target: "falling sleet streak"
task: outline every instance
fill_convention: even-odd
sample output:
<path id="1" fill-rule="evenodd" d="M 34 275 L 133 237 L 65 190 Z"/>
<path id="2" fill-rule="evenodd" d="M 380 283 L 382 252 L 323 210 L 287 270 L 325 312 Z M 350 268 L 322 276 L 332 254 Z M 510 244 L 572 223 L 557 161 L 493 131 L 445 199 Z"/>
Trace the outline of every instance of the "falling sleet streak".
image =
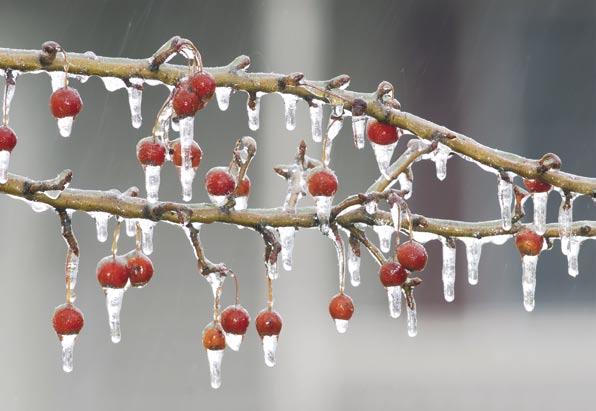
<path id="1" fill-rule="evenodd" d="M 442 277 L 444 292 L 444 297 L 447 302 L 454 302 L 455 273 L 456 253 L 455 242 L 448 238 L 441 238 L 442 248 L 442 256 L 443 260 L 442 267 Z"/>

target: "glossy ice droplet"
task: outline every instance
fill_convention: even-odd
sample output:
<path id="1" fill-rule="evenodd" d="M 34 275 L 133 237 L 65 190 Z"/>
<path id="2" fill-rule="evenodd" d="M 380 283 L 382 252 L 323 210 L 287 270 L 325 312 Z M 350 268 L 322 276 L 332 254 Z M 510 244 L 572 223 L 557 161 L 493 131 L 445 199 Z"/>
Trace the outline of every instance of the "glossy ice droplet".
<path id="1" fill-rule="evenodd" d="M 511 203 L 513 199 L 513 185 L 509 181 L 505 181 L 500 174 L 497 174 L 498 182 L 498 199 L 501 212 L 501 217 L 502 225 L 503 229 L 508 230 L 511 228 L 511 222 L 512 216 Z"/>
<path id="2" fill-rule="evenodd" d="M 401 310 L 402 290 L 400 286 L 394 286 L 390 287 L 386 287 L 388 300 L 389 311 L 391 318 L 398 318 L 401 314 Z"/>
<path id="3" fill-rule="evenodd" d="M 390 144 L 386 145 L 382 145 L 371 142 L 379 170 L 384 177 L 389 178 L 388 171 L 392 156 L 397 143 Z"/>
<path id="4" fill-rule="evenodd" d="M 264 357 L 265 364 L 269 367 L 275 366 L 276 360 L 276 351 L 278 343 L 278 335 L 272 335 L 270 336 L 266 336 L 262 337 L 262 342 Z"/>
<path id="5" fill-rule="evenodd" d="M 98 242 L 106 242 L 108 235 L 108 221 L 111 216 L 109 213 L 101 212 L 89 212 L 88 214 L 94 219 L 96 224 L 97 238 Z"/>
<path id="6" fill-rule="evenodd" d="M 60 335 L 59 337 L 61 346 L 61 350 L 62 368 L 64 372 L 68 373 L 72 372 L 74 364 L 74 347 L 77 336 L 77 334 L 70 334 L 68 335 Z"/>
<path id="7" fill-rule="evenodd" d="M 446 178 L 447 172 L 447 162 L 450 155 L 451 151 L 448 147 L 440 143 L 433 153 L 432 157 L 436 167 L 436 175 L 438 180 L 442 181 Z"/>
<path id="8" fill-rule="evenodd" d="M 244 336 L 243 335 L 228 333 L 223 333 L 225 334 L 225 338 L 226 344 L 231 350 L 235 351 L 239 351 Z"/>
<path id="9" fill-rule="evenodd" d="M 335 105 L 337 106 L 333 106 L 328 123 L 327 134 L 329 139 L 334 139 L 338 135 L 341 130 L 343 126 L 343 115 L 344 111 L 343 106 L 339 105 Z"/>
<path id="10" fill-rule="evenodd" d="M 137 129 L 141 127 L 142 123 L 142 102 L 143 80 L 138 78 L 130 78 L 131 87 L 127 87 L 129 105 L 131 116 L 131 122 L 133 127 Z"/>
<path id="11" fill-rule="evenodd" d="M 546 225 L 548 192 L 542 193 L 533 193 L 532 196 L 534 210 L 533 213 L 533 217 L 535 232 L 540 235 L 543 235 L 546 230 Z"/>
<path id="12" fill-rule="evenodd" d="M 359 149 L 364 148 L 365 144 L 365 136 L 367 119 L 367 115 L 361 115 L 359 116 L 352 116 L 352 126 L 354 142 L 355 146 Z"/>
<path id="13" fill-rule="evenodd" d="M 221 365 L 224 353 L 224 349 L 220 350 L 206 350 L 208 358 L 210 372 L 211 382 L 211 387 L 215 389 L 219 388 L 221 385 Z"/>
<path id="14" fill-rule="evenodd" d="M 329 226 L 329 220 L 333 198 L 332 196 L 314 196 L 315 204 L 316 211 L 322 233 L 327 233 Z"/>
<path id="15" fill-rule="evenodd" d="M 538 256 L 534 256 L 524 255 L 522 258 L 522 278 L 523 300 L 524 307 L 526 311 L 530 312 L 534 310 L 535 304 L 536 273 L 536 271 Z"/>
<path id="16" fill-rule="evenodd" d="M 383 225 L 374 225 L 373 230 L 377 233 L 379 240 L 379 246 L 382 252 L 386 253 L 390 251 L 391 241 L 392 236 L 395 231 L 393 226 Z"/>
<path id="17" fill-rule="evenodd" d="M 278 229 L 282 250 L 281 248 L 282 263 L 284 270 L 288 271 L 292 270 L 295 229 L 294 227 L 279 227 Z"/>
<path id="18" fill-rule="evenodd" d="M 319 100 L 313 100 L 311 105 L 309 106 L 309 110 L 311 125 L 311 132 L 313 141 L 318 143 L 322 141 L 323 131 L 322 125 L 323 115 L 323 111 L 324 103 Z"/>
<path id="19" fill-rule="evenodd" d="M 62 118 L 58 118 L 57 121 L 57 125 L 61 136 L 66 138 L 70 136 L 72 131 L 73 121 L 74 123 L 74 117 L 64 117 Z"/>
<path id="20" fill-rule="evenodd" d="M 115 77 L 100 77 L 107 91 L 108 91 L 112 92 L 126 87 L 126 85 L 122 79 Z"/>
<path id="21" fill-rule="evenodd" d="M 142 250 L 145 255 L 150 255 L 153 251 L 153 234 L 156 223 L 152 221 L 142 219 L 138 221 L 141 231 L 141 236 Z"/>
<path id="22" fill-rule="evenodd" d="M 158 195 L 160 183 L 160 166 L 154 166 L 148 165 L 144 167 L 145 179 L 145 183 L 147 198 L 148 203 L 156 203 L 158 200 Z"/>
<path id="23" fill-rule="evenodd" d="M 225 277 L 222 273 L 218 272 L 213 272 L 205 276 L 206 281 L 208 282 L 212 289 L 214 299 L 215 297 L 216 299 L 218 288 L 222 287 L 225 279 Z"/>
<path id="24" fill-rule="evenodd" d="M 126 233 L 128 237 L 134 237 L 136 234 L 136 220 L 132 219 L 125 219 L 125 221 Z"/>
<path id="25" fill-rule="evenodd" d="M 119 343 L 121 340 L 120 315 L 123 300 L 123 296 L 125 292 L 125 288 L 106 288 L 104 290 L 106 297 L 106 304 L 108 315 L 111 339 L 112 343 Z"/>
<path id="26" fill-rule="evenodd" d="M 335 324 L 337 332 L 341 334 L 346 333 L 348 328 L 349 322 L 348 320 L 336 319 L 334 319 Z"/>
<path id="27" fill-rule="evenodd" d="M 254 100 L 252 100 L 250 96 L 247 101 L 247 105 L 248 123 L 249 129 L 255 131 L 259 129 L 260 125 L 260 119 L 259 121 L 260 114 L 260 110 L 261 96 L 265 93 L 257 92 Z"/>
<path id="28" fill-rule="evenodd" d="M 217 87 L 215 92 L 218 105 L 218 106 L 221 111 L 225 111 L 227 110 L 229 106 L 230 98 L 232 92 L 232 88 L 230 87 Z"/>
<path id="29" fill-rule="evenodd" d="M 296 126 L 296 108 L 298 97 L 292 94 L 281 94 L 284 101 L 284 105 L 285 119 L 286 129 L 290 131 L 294 130 Z"/>
<path id="30" fill-rule="evenodd" d="M 0 150 L 0 184 L 5 184 L 7 181 L 8 175 L 8 171 L 10 159 L 10 152 L 6 150 Z"/>
<path id="31" fill-rule="evenodd" d="M 469 284 L 474 285 L 478 284 L 478 273 L 479 261 L 481 256 L 482 246 L 482 240 L 477 238 L 469 237 L 463 237 L 459 239 L 464 243 L 466 247 L 466 251 L 468 274 L 468 280 Z"/>
<path id="32" fill-rule="evenodd" d="M 348 256 L 347 263 L 348 271 L 350 275 L 350 279 L 351 285 L 355 287 L 359 286 L 361 281 L 360 274 L 361 256 L 356 254 L 351 246 L 348 249 Z"/>
<path id="33" fill-rule="evenodd" d="M 277 265 L 277 261 L 265 261 L 267 272 L 268 277 L 272 280 L 276 280 L 278 278 L 279 274 L 278 266 Z"/>
<path id="34" fill-rule="evenodd" d="M 413 307 L 406 303 L 407 322 L 407 326 L 408 334 L 410 337 L 415 337 L 418 331 L 417 322 L 417 315 L 416 304 L 414 298 L 413 291 L 411 291 L 411 299 Z"/>
<path id="35" fill-rule="evenodd" d="M 441 238 L 442 246 L 442 277 L 444 292 L 444 297 L 447 302 L 451 302 L 454 301 L 455 273 L 456 253 L 455 243 L 451 240 L 446 238 Z"/>

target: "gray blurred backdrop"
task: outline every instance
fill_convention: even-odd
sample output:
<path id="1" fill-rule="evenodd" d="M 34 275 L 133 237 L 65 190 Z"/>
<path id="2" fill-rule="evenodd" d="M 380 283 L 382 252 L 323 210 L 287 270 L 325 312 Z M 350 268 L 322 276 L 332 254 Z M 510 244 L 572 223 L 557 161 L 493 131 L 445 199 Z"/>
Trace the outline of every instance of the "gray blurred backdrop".
<path id="1" fill-rule="evenodd" d="M 252 326 L 239 353 L 225 352 L 222 388 L 214 392 L 209 386 L 207 362 L 200 335 L 211 314 L 211 290 L 197 275 L 193 254 L 181 230 L 161 223 L 156 229 L 153 259 L 157 272 L 149 287 L 126 294 L 122 315 L 123 341 L 117 345 L 110 343 L 103 296 L 95 278 L 96 261 L 109 253 L 109 245 L 96 242 L 93 222 L 87 215 L 75 213 L 74 226 L 83 251 L 77 304 L 86 314 L 86 325 L 75 349 L 75 371 L 68 376 L 60 370 L 58 342 L 50 323 L 53 308 L 64 300 L 63 268 L 65 249 L 54 213 L 35 214 L 24 204 L 0 195 L 2 234 L 0 241 L 1 276 L 0 410 L 238 409 L 333 410 L 393 409 L 516 410 L 587 409 L 594 399 L 596 260 L 593 242 L 584 243 L 578 279 L 570 279 L 558 245 L 539 259 L 536 312 L 529 314 L 522 309 L 520 259 L 511 241 L 501 247 L 485 246 L 480 266 L 480 284 L 473 287 L 466 282 L 465 249 L 458 243 L 456 302 L 444 303 L 440 278 L 441 254 L 437 241 L 429 244 L 430 263 L 423 275 L 425 284 L 417 290 L 420 332 L 417 338 L 408 338 L 404 318 L 393 320 L 388 316 L 385 294 L 377 278 L 377 268 L 368 256 L 363 259 L 361 287 L 347 290 L 358 306 L 347 335 L 337 335 L 327 312 L 328 300 L 337 290 L 336 258 L 331 242 L 314 230 L 297 234 L 294 272 L 282 272 L 275 286 L 276 306 L 285 319 L 275 369 L 263 365 L 260 342 Z M 395 83 L 403 108 L 474 137 L 485 144 L 535 158 L 548 151 L 559 153 L 567 171 L 595 176 L 596 123 L 596 1 L 325 1 L 91 1 L 0 1 L 0 46 L 37 49 L 44 40 L 56 40 L 72 51 L 92 50 L 99 55 L 145 58 L 174 34 L 188 37 L 200 45 L 206 65 L 223 65 L 241 53 L 252 56 L 252 71 L 303 72 L 310 78 L 323 79 L 348 72 L 355 90 L 373 90 L 382 79 Z M 45 179 L 68 167 L 75 171 L 74 187 L 107 189 L 143 185 L 142 171 L 135 159 L 135 142 L 150 133 L 152 119 L 168 91 L 163 86 L 144 89 L 142 130 L 132 129 L 125 90 L 109 93 L 96 77 L 81 85 L 74 81 L 86 104 L 70 139 L 61 139 L 47 106 L 51 86 L 47 75 L 19 77 L 10 120 L 20 139 L 11 162 L 11 172 Z M 251 133 L 247 126 L 245 94 L 236 93 L 224 114 L 213 101 L 198 117 L 195 127 L 205 154 L 196 185 L 195 201 L 207 200 L 200 183 L 206 169 L 229 161 L 232 144 L 240 135 L 254 135 L 260 148 L 250 175 L 254 186 L 250 207 L 280 206 L 286 184 L 271 172 L 272 165 L 291 159 L 300 138 L 311 142 L 307 107 L 299 102 L 297 131 L 285 131 L 281 97 L 263 97 L 260 130 Z M 495 177 L 460 159 L 450 159 L 446 182 L 436 181 L 433 163 L 417 163 L 412 209 L 426 215 L 467 220 L 495 219 L 498 215 Z M 203 238 L 209 258 L 227 263 L 239 273 L 243 303 L 254 317 L 265 304 L 262 258 L 263 245 L 256 233 L 220 225 L 203 227 Z M 358 153 L 346 126 L 334 144 L 333 165 L 341 180 L 340 198 L 365 188 L 378 174 L 370 146 Z M 169 166 L 162 174 L 161 199 L 179 200 L 179 187 L 174 170 Z M 595 218 L 593 201 L 583 198 L 576 201 L 575 218 Z M 556 219 L 559 197 L 552 193 L 548 217 Z M 227 288 L 223 304 L 232 302 L 232 290 Z M 121 250 L 134 245 L 123 236 Z"/>

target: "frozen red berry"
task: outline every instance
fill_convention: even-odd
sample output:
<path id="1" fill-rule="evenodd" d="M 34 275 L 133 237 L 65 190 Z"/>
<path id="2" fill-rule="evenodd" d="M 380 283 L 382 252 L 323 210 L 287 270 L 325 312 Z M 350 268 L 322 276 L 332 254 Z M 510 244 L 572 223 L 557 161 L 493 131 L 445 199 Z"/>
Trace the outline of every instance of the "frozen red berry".
<path id="1" fill-rule="evenodd" d="M 77 90 L 67 86 L 60 88 L 53 92 L 50 99 L 50 106 L 52 114 L 56 118 L 75 117 L 83 110 L 83 102 Z"/>
<path id="2" fill-rule="evenodd" d="M 17 144 L 17 136 L 11 128 L 7 126 L 0 126 L 0 151 L 6 151 L 11 152 Z"/>
<path id="3" fill-rule="evenodd" d="M 282 327 L 282 319 L 280 315 L 275 311 L 266 309 L 260 312 L 257 316 L 255 322 L 257 331 L 260 337 L 271 336 L 277 336 L 280 334 Z"/>
<path id="4" fill-rule="evenodd" d="M 243 197 L 248 196 L 250 192 L 251 184 L 250 179 L 246 175 L 241 182 L 239 187 L 238 189 L 237 196 L 239 197 Z"/>
<path id="5" fill-rule="evenodd" d="M 314 197 L 320 196 L 331 197 L 337 192 L 338 186 L 338 180 L 334 172 L 327 168 L 317 167 L 309 173 L 307 181 L 309 193 Z"/>
<path id="6" fill-rule="evenodd" d="M 141 287 L 147 284 L 151 279 L 154 273 L 154 268 L 150 259 L 141 252 L 134 251 L 127 256 L 127 261 L 126 265 L 128 270 L 128 274 L 130 281 L 132 287 Z"/>
<path id="7" fill-rule="evenodd" d="M 517 233 L 515 237 L 515 242 L 520 254 L 527 256 L 534 256 L 539 255 L 542 249 L 544 240 L 543 236 L 539 235 L 533 231 L 528 229 L 524 229 Z"/>
<path id="8" fill-rule="evenodd" d="M 71 304 L 63 304 L 55 309 L 52 322 L 54 329 L 58 335 L 68 335 L 79 334 L 84 324 L 84 317 L 82 313 L 78 308 Z"/>
<path id="9" fill-rule="evenodd" d="M 144 166 L 161 166 L 165 163 L 166 150 L 164 145 L 158 140 L 151 137 L 147 137 L 140 140 L 137 145 L 137 157 L 140 163 Z"/>
<path id="10" fill-rule="evenodd" d="M 329 304 L 329 312 L 332 318 L 336 320 L 342 320 L 346 321 L 350 319 L 354 312 L 354 305 L 352 299 L 346 294 L 341 293 L 334 296 L 331 300 Z"/>
<path id="11" fill-rule="evenodd" d="M 208 325 L 203 331 L 203 345 L 205 349 L 210 350 L 223 350 L 226 344 L 225 341 L 225 336 L 222 330 L 218 327 L 214 325 Z"/>
<path id="12" fill-rule="evenodd" d="M 171 146 L 172 160 L 175 166 L 182 167 L 183 162 L 182 153 L 182 149 L 181 144 L 179 139 L 175 139 L 177 140 L 172 141 Z M 197 142 L 193 141 L 191 147 L 190 154 L 192 167 L 196 169 L 199 167 L 202 156 L 202 150 Z"/>
<path id="13" fill-rule="evenodd" d="M 197 111 L 203 108 L 204 103 L 190 87 L 188 82 L 185 81 L 176 86 L 172 99 L 172 106 L 177 116 L 181 118 L 185 117 L 194 116 Z"/>
<path id="14" fill-rule="evenodd" d="M 235 187 L 235 181 L 230 173 L 227 168 L 221 167 L 215 167 L 208 171 L 205 177 L 205 187 L 208 193 L 213 196 L 226 196 L 230 194 L 234 191 Z"/>
<path id="15" fill-rule="evenodd" d="M 547 192 L 552 188 L 551 184 L 539 180 L 531 179 L 525 179 L 523 180 L 524 184 L 529 191 L 533 193 L 542 193 Z"/>
<path id="16" fill-rule="evenodd" d="M 409 273 L 404 267 L 396 262 L 389 261 L 391 262 L 387 262 L 381 266 L 379 273 L 380 280 L 384 287 L 393 287 L 400 286 L 404 284 L 408 277 Z"/>
<path id="17" fill-rule="evenodd" d="M 422 271 L 426 265 L 428 257 L 425 247 L 416 241 L 410 240 L 398 246 L 396 253 L 399 263 L 406 269 L 412 271 Z"/>
<path id="18" fill-rule="evenodd" d="M 381 145 L 387 145 L 392 144 L 397 142 L 400 136 L 401 132 L 394 126 L 373 119 L 368 122 L 367 133 L 368 139 L 372 142 Z"/>
<path id="19" fill-rule="evenodd" d="M 99 261 L 96 271 L 98 280 L 101 286 L 105 288 L 124 288 L 129 280 L 129 272 L 127 266 L 126 259 L 120 256 L 106 256 Z"/>
<path id="20" fill-rule="evenodd" d="M 195 92 L 200 99 L 206 102 L 212 98 L 215 92 L 216 86 L 216 82 L 214 76 L 209 73 L 205 72 L 201 72 L 195 74 L 190 77 L 189 81 L 189 85 L 191 89 Z"/>
<path id="21" fill-rule="evenodd" d="M 221 312 L 220 319 L 221 325 L 223 329 L 226 333 L 240 335 L 244 335 L 246 332 L 250 322 L 250 318 L 249 314 L 242 306 L 238 305 L 231 305 L 226 308 Z"/>

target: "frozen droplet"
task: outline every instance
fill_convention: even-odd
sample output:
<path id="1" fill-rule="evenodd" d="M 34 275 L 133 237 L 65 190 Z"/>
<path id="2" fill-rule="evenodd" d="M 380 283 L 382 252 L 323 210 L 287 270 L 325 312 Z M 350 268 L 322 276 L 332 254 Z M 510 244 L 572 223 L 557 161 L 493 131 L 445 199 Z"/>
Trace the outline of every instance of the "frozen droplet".
<path id="1" fill-rule="evenodd" d="M 279 227 L 278 229 L 282 250 L 281 248 L 282 263 L 284 270 L 288 271 L 292 270 L 295 229 L 294 227 Z"/>
<path id="2" fill-rule="evenodd" d="M 343 106 L 339 105 L 335 105 L 337 106 L 333 106 L 331 114 L 329 119 L 327 131 L 327 135 L 330 140 L 333 140 L 339 133 L 343 126 L 343 117 L 344 111 Z M 314 139 L 314 133 L 313 136 Z"/>
<path id="3" fill-rule="evenodd" d="M 65 86 L 65 72 L 63 71 L 52 71 L 47 73 L 50 77 L 52 90 L 53 92 L 60 88 L 66 87 Z"/>
<path id="4" fill-rule="evenodd" d="M 438 180 L 442 181 L 446 178 L 447 172 L 447 162 L 450 155 L 451 151 L 448 147 L 444 145 L 439 143 L 432 155 L 432 158 L 435 163 L 436 169 L 436 175 Z"/>
<path id="5" fill-rule="evenodd" d="M 534 209 L 533 214 L 534 227 L 537 234 L 543 235 L 546 230 L 546 217 L 547 208 L 548 192 L 544 192 L 542 193 L 533 193 L 532 195 L 533 205 Z"/>
<path id="6" fill-rule="evenodd" d="M 109 288 L 105 287 L 104 290 L 106 297 L 106 304 L 108 315 L 111 339 L 112 343 L 119 343 L 121 340 L 120 315 L 123 300 L 123 296 L 125 292 L 125 288 Z"/>
<path id="7" fill-rule="evenodd" d="M 318 143 L 322 141 L 323 131 L 322 127 L 323 111 L 324 103 L 319 100 L 313 100 L 311 105 L 309 107 L 309 111 L 311 123 L 311 132 L 313 141 Z"/>
<path id="8" fill-rule="evenodd" d="M 221 365 L 224 353 L 223 349 L 219 350 L 206 350 L 208 358 L 210 372 L 211 382 L 211 387 L 215 389 L 219 388 L 221 385 Z"/>
<path id="9" fill-rule="evenodd" d="M 379 246 L 382 252 L 386 253 L 390 251 L 391 241 L 392 236 L 395 231 L 393 226 L 383 225 L 374 225 L 373 230 L 377 233 L 379 240 Z"/>
<path id="10" fill-rule="evenodd" d="M 360 274 L 361 256 L 356 254 L 351 246 L 348 249 L 348 256 L 347 263 L 348 271 L 350 275 L 350 279 L 352 286 L 356 287 L 359 286 L 361 281 Z"/>
<path id="11" fill-rule="evenodd" d="M 361 115 L 359 116 L 352 116 L 352 126 L 354 142 L 355 146 L 359 149 L 364 148 L 365 144 L 365 136 L 367 120 L 367 115 Z"/>
<path id="12" fill-rule="evenodd" d="M 141 236 L 142 250 L 145 255 L 150 255 L 153 251 L 153 234 L 156 223 L 152 221 L 143 219 L 138 221 L 141 231 Z"/>
<path id="13" fill-rule="evenodd" d="M 397 202 L 395 202 L 391 207 L 390 212 L 392 219 L 393 225 L 395 232 L 399 232 L 401 228 L 402 216 L 401 210 Z"/>
<path id="14" fill-rule="evenodd" d="M 498 199 L 501 212 L 502 228 L 508 231 L 511 227 L 512 214 L 511 203 L 513 199 L 513 187 L 512 183 L 502 178 L 500 174 L 497 174 L 498 182 Z M 511 180 L 512 176 L 509 172 L 509 177 Z"/>
<path id="15" fill-rule="evenodd" d="M 265 93 L 257 92 L 253 101 L 249 95 L 247 102 L 248 125 L 251 130 L 255 131 L 259 129 L 260 125 L 259 116 L 260 118 L 260 108 L 261 96 Z"/>
<path id="16" fill-rule="evenodd" d="M 349 322 L 348 320 L 338 319 L 334 319 L 335 324 L 337 332 L 341 334 L 346 333 L 348 328 Z"/>
<path id="17" fill-rule="evenodd" d="M 131 86 L 127 88 L 129 104 L 131 116 L 131 122 L 133 127 L 137 129 L 141 127 L 142 123 L 142 92 L 143 80 L 138 78 L 130 78 Z"/>
<path id="18" fill-rule="evenodd" d="M 10 159 L 10 152 L 6 150 L 0 150 L 0 184 L 5 184 L 7 181 L 8 175 L 8 171 Z"/>
<path id="19" fill-rule="evenodd" d="M 89 212 L 88 214 L 95 219 L 97 235 L 97 240 L 100 242 L 105 242 L 108 237 L 108 222 L 111 216 L 109 213 L 103 212 Z"/>
<path id="20" fill-rule="evenodd" d="M 394 143 L 386 145 L 382 145 L 371 142 L 379 170 L 383 176 L 389 179 L 388 171 L 391 159 L 395 148 L 398 143 Z"/>
<path id="21" fill-rule="evenodd" d="M 442 266 L 442 277 L 444 292 L 444 297 L 447 302 L 451 302 L 454 301 L 455 273 L 456 253 L 455 243 L 450 239 L 441 237 L 442 247 L 442 257 L 443 261 Z"/>
<path id="22" fill-rule="evenodd" d="M 483 240 L 477 238 L 471 237 L 463 237 L 459 239 L 465 244 L 466 248 L 466 252 L 468 272 L 468 280 L 469 284 L 474 285 L 478 284 L 478 273 L 479 261 L 481 256 L 482 246 Z"/>
<path id="23" fill-rule="evenodd" d="M 524 255 L 522 258 L 522 267 L 523 271 L 522 276 L 523 300 L 524 307 L 526 311 L 530 312 L 534 310 L 535 304 L 536 273 L 536 271 L 538 256 L 534 256 Z"/>
<path id="24" fill-rule="evenodd" d="M 156 203 L 158 200 L 158 195 L 160 183 L 160 172 L 161 166 L 156 166 L 149 165 L 145 166 L 144 165 L 145 181 L 147 200 L 150 203 Z"/>
<path id="25" fill-rule="evenodd" d="M 115 77 L 100 77 L 107 91 L 113 92 L 115 91 L 126 87 L 126 85 L 122 79 Z"/>
<path id="26" fill-rule="evenodd" d="M 400 286 L 393 286 L 389 287 L 386 287 L 388 300 L 389 311 L 391 318 L 396 318 L 400 317 L 401 313 L 402 290 Z"/>
<path id="27" fill-rule="evenodd" d="M 404 195 L 404 199 L 408 199 L 411 197 L 413 189 L 413 173 L 410 165 L 406 171 L 408 172 L 403 172 L 398 175 L 398 181 L 400 185 L 400 190 L 404 190 L 408 192 Z"/>
<path id="28" fill-rule="evenodd" d="M 316 211 L 322 233 L 327 233 L 329 226 L 329 220 L 333 198 L 332 196 L 314 196 L 315 204 Z"/>
<path id="29" fill-rule="evenodd" d="M 567 254 L 568 266 L 568 274 L 573 277 L 577 277 L 579 273 L 579 264 L 578 259 L 581 243 L 587 239 L 584 237 L 580 237 L 574 236 L 570 238 L 569 245 L 569 249 Z"/>
<path id="30" fill-rule="evenodd" d="M 210 195 L 209 193 L 209 198 L 212 203 L 216 206 L 220 207 L 226 204 L 228 199 L 228 197 L 224 195 L 218 196 L 220 195 Z"/>
<path id="31" fill-rule="evenodd" d="M 407 322 L 407 326 L 408 334 L 410 337 L 415 337 L 418 331 L 417 322 L 417 315 L 416 304 L 414 298 L 413 291 L 409 291 L 411 292 L 411 300 L 413 307 L 406 303 Z"/>
<path id="32" fill-rule="evenodd" d="M 59 335 L 60 342 L 61 346 L 61 351 L 62 367 L 63 371 L 68 373 L 72 372 L 74 364 L 74 358 L 73 354 L 74 350 L 74 345 L 78 334 L 69 334 L 67 335 Z"/>
<path id="33" fill-rule="evenodd" d="M 57 118 L 57 125 L 61 136 L 66 138 L 70 136 L 71 134 L 73 124 L 74 120 L 74 117 L 69 117 Z"/>
<path id="34" fill-rule="evenodd" d="M 248 196 L 241 196 L 235 198 L 235 203 L 234 208 L 237 212 L 238 211 L 246 210 L 248 205 Z"/>
<path id="35" fill-rule="evenodd" d="M 239 351 L 244 335 L 228 333 L 223 333 L 225 334 L 225 338 L 226 344 L 231 350 L 235 351 Z"/>
<path id="36" fill-rule="evenodd" d="M 218 272 L 212 272 L 205 276 L 206 281 L 210 284 L 213 293 L 213 297 L 216 298 L 217 294 L 217 290 L 221 287 L 222 287 L 225 279 L 225 277 L 222 273 Z"/>
<path id="37" fill-rule="evenodd" d="M 292 94 L 281 94 L 284 101 L 285 121 L 286 125 L 286 129 L 290 131 L 294 130 L 296 126 L 296 108 L 298 97 Z"/>
<path id="38" fill-rule="evenodd" d="M 230 100 L 230 96 L 232 92 L 232 88 L 230 87 L 217 87 L 215 92 L 218 105 L 218 106 L 221 111 L 225 111 L 228 109 Z"/>
<path id="39" fill-rule="evenodd" d="M 365 206 L 365 211 L 370 215 L 372 215 L 376 213 L 378 206 L 377 202 L 375 200 L 371 200 L 367 202 L 366 202 L 364 206 Z"/>
<path id="40" fill-rule="evenodd" d="M 264 357 L 265 364 L 269 367 L 275 366 L 276 360 L 276 351 L 278 343 L 278 335 L 273 335 L 269 336 L 262 336 L 262 342 Z"/>
<path id="41" fill-rule="evenodd" d="M 136 233 L 136 223 L 137 223 L 135 219 L 125 219 L 125 221 L 126 233 L 128 237 L 135 237 Z"/>
<path id="42" fill-rule="evenodd" d="M 265 262 L 266 266 L 268 278 L 272 280 L 276 280 L 278 278 L 279 274 L 277 263 L 277 261 L 270 261 L 268 260 Z"/>
<path id="43" fill-rule="evenodd" d="M 566 195 L 561 192 L 562 198 L 561 205 L 559 210 L 558 221 L 560 234 L 561 244 L 561 250 L 564 255 L 567 255 L 570 249 L 570 243 L 572 236 L 573 208 L 573 203 L 577 195 L 574 194 L 570 196 L 569 204 L 566 203 Z"/>

